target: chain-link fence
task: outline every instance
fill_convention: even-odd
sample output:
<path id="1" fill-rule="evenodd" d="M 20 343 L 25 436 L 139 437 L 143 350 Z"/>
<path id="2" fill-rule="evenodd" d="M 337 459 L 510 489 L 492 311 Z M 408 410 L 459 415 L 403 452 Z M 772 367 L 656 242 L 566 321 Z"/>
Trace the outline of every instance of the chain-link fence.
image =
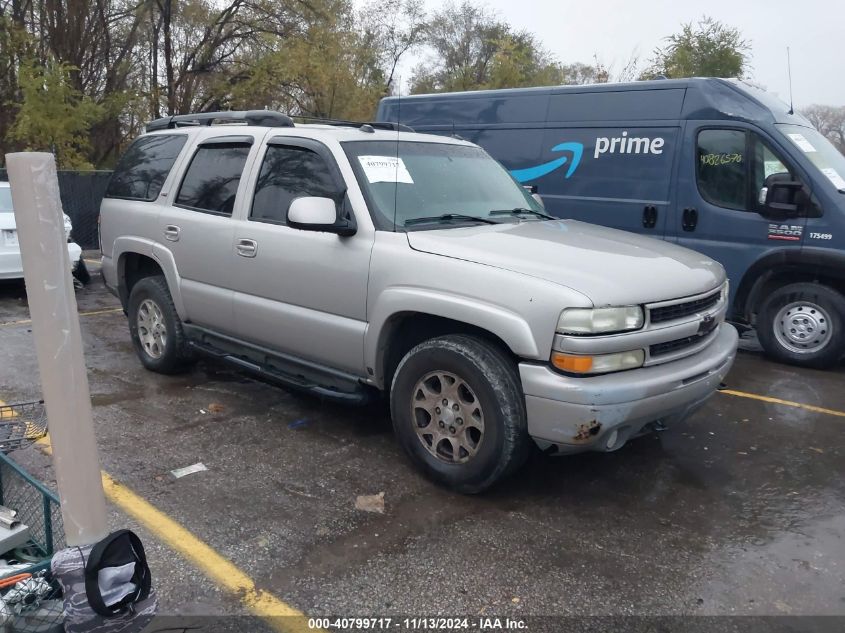
<path id="1" fill-rule="evenodd" d="M 73 227 L 72 238 L 81 248 L 86 250 L 99 248 L 98 218 L 100 205 L 112 171 L 58 171 L 58 178 L 61 198 L 64 211 L 71 219 Z M 0 169 L 0 181 L 8 180 L 6 169 Z"/>

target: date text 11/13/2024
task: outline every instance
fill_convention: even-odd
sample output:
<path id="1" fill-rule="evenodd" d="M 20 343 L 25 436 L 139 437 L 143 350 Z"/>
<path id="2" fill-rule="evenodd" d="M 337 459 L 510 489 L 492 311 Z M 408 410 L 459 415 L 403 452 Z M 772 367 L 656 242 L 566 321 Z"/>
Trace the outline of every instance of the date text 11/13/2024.
<path id="1" fill-rule="evenodd" d="M 398 630 L 402 631 L 429 630 L 447 631 L 456 630 L 527 630 L 527 623 L 522 619 L 491 617 L 484 616 L 475 618 L 461 617 L 406 617 L 402 618 L 386 617 L 336 617 L 308 618 L 308 629 L 315 629 L 353 631 L 362 630 Z"/>

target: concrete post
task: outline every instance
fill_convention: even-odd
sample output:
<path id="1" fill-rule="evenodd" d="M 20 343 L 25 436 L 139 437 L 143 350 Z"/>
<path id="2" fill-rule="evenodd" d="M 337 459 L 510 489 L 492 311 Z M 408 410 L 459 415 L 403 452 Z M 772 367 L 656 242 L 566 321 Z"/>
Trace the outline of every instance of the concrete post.
<path id="1" fill-rule="evenodd" d="M 22 259 L 33 332 L 52 445 L 53 461 L 60 499 L 67 546 L 94 544 L 108 534 L 105 503 L 92 418 L 90 395 L 63 220 L 55 162 L 52 153 L 7 153 L 6 160 Z"/>

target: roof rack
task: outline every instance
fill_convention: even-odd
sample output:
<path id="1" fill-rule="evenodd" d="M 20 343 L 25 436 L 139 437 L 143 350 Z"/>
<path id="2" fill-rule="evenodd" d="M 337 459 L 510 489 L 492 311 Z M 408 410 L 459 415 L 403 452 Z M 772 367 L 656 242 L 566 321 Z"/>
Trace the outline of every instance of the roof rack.
<path id="1" fill-rule="evenodd" d="M 300 115 L 295 115 L 294 118 L 301 119 L 306 121 L 335 126 L 364 128 L 368 126 L 373 129 L 409 132 L 414 132 L 414 129 L 404 124 L 392 122 L 364 122 L 336 119 L 329 119 Z"/>
<path id="2" fill-rule="evenodd" d="M 156 130 L 169 129 L 186 126 L 210 126 L 216 121 L 242 121 L 249 125 L 264 127 L 294 127 L 293 120 L 288 116 L 277 111 L 261 110 L 250 110 L 248 111 L 229 111 L 207 112 L 179 115 L 157 119 L 148 123 L 145 127 L 147 132 Z"/>

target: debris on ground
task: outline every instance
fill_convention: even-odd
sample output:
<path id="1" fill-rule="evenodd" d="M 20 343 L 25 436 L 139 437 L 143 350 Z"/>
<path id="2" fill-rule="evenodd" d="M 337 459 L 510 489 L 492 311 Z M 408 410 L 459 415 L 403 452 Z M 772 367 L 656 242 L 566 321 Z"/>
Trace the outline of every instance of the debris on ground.
<path id="1" fill-rule="evenodd" d="M 307 425 L 309 421 L 307 418 L 302 418 L 289 423 L 288 426 L 289 429 L 295 429 L 303 427 Z"/>
<path id="2" fill-rule="evenodd" d="M 224 405 L 217 403 L 210 403 L 207 408 L 208 412 L 213 413 L 222 413 L 225 409 Z"/>
<path id="3" fill-rule="evenodd" d="M 192 465 L 181 468 L 176 469 L 171 471 L 171 474 L 177 479 L 185 476 L 191 474 L 208 470 L 206 466 L 200 462 Z"/>
<path id="4" fill-rule="evenodd" d="M 361 495 L 357 497 L 354 504 L 356 509 L 367 512 L 373 512 L 383 514 L 385 509 L 384 499 L 385 493 L 381 492 L 374 495 Z"/>

